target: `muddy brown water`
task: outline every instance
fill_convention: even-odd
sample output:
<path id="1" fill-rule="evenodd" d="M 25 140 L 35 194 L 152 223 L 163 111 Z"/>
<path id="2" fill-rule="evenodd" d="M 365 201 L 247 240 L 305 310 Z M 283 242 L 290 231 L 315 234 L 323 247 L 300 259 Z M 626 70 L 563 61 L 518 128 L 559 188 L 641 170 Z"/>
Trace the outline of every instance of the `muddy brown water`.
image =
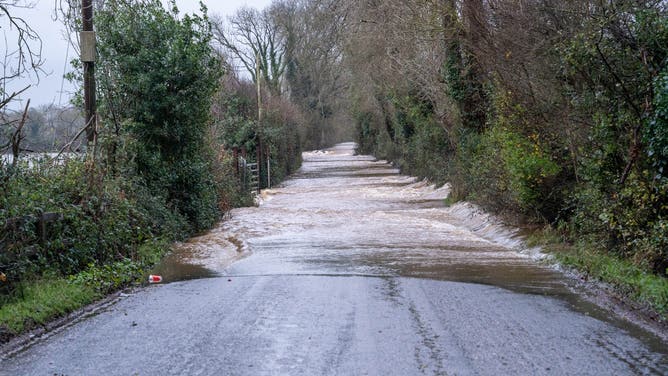
<path id="1" fill-rule="evenodd" d="M 177 246 L 175 250 L 154 272 L 163 275 L 166 282 L 188 279 L 223 276 L 296 275 L 356 275 L 382 278 L 396 276 L 492 285 L 520 293 L 545 295 L 563 300 L 574 310 L 610 323 L 640 339 L 655 351 L 665 353 L 665 343 L 658 337 L 584 298 L 578 283 L 541 260 L 542 256 L 534 250 L 524 249 L 517 231 L 503 226 L 492 217 L 467 204 L 458 204 L 448 207 L 443 203 L 449 192 L 448 187 L 437 188 L 423 181 L 403 175 L 388 163 L 369 156 L 355 155 L 354 144 L 346 143 L 324 151 L 305 153 L 303 167 L 279 187 L 264 191 L 258 207 L 234 209 L 229 217 L 212 231 Z"/>

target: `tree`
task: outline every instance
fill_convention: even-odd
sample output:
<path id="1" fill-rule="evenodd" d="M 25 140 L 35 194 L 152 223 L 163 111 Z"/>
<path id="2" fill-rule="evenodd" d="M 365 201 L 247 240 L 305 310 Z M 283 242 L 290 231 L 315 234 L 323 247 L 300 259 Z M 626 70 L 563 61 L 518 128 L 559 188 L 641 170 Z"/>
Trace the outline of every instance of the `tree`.
<path id="1" fill-rule="evenodd" d="M 7 44 L 3 64 L 3 71 L 0 88 L 2 95 L 2 100 L 0 103 L 0 109 L 5 106 L 8 93 L 5 92 L 8 81 L 31 72 L 37 74 L 43 62 L 41 55 L 42 42 L 39 36 L 26 20 L 13 14 L 13 10 L 20 8 L 29 8 L 33 5 L 24 0 L 0 0 L 0 20 L 4 25 L 0 26 L 6 28 L 14 37 L 13 47 Z"/>
<path id="2" fill-rule="evenodd" d="M 268 8 L 263 11 L 259 11 L 253 8 L 244 7 L 239 9 L 234 15 L 228 18 L 227 22 L 220 20 L 214 23 L 214 32 L 215 38 L 222 48 L 229 53 L 240 62 L 255 83 L 259 78 L 267 86 L 272 94 L 280 96 L 282 89 L 282 81 L 286 66 L 285 53 L 285 41 L 272 17 L 273 8 Z M 259 70 L 260 78 L 256 77 Z"/>
<path id="3" fill-rule="evenodd" d="M 6 46 L 4 58 L 2 65 L 3 70 L 0 80 L 0 128 L 5 128 L 2 132 L 8 132 L 12 134 L 8 141 L 0 144 L 0 155 L 10 148 L 16 158 L 21 149 L 20 144 L 24 137 L 21 129 L 25 121 L 18 121 L 9 119 L 5 110 L 7 105 L 13 101 L 29 87 L 10 93 L 6 91 L 9 82 L 26 74 L 32 73 L 38 75 L 43 62 L 41 56 L 41 40 L 39 36 L 26 20 L 13 14 L 17 8 L 28 8 L 33 5 L 23 0 L 0 0 L 0 29 L 5 28 L 10 32 L 10 38 L 13 38 L 13 44 L 8 44 L 7 33 L 5 31 L 5 40 Z M 28 107 L 26 108 L 21 119 L 26 119 Z"/>
<path id="4" fill-rule="evenodd" d="M 344 133 L 345 121 L 336 122 L 333 117 L 344 112 L 338 110 L 344 106 L 341 100 L 346 87 L 345 72 L 342 65 L 344 46 L 344 31 L 347 27 L 349 7 L 348 1 L 336 0 L 323 0 L 309 1 L 288 0 L 273 3 L 271 13 L 285 43 L 286 69 L 286 85 L 291 100 L 311 116 L 310 126 L 305 137 L 308 148 L 320 148 L 332 143 Z"/>
<path id="5" fill-rule="evenodd" d="M 204 139 L 210 122 L 211 101 L 221 75 L 221 64 L 211 45 L 212 36 L 210 24 L 206 14 L 206 8 L 202 7 L 202 15 L 179 15 L 175 3 L 171 2 L 172 10 L 165 10 L 159 0 L 110 0 L 103 3 L 97 13 L 99 65 L 99 81 L 103 90 L 101 97 L 103 117 L 116 120 L 111 125 L 102 130 L 105 141 L 111 143 L 107 164 L 116 162 L 117 147 L 126 136 L 130 154 L 125 161 L 133 161 L 134 172 L 142 178 L 154 194 L 163 197 L 189 220 L 194 229 L 206 228 L 218 218 L 215 187 L 208 171 L 210 160 Z"/>

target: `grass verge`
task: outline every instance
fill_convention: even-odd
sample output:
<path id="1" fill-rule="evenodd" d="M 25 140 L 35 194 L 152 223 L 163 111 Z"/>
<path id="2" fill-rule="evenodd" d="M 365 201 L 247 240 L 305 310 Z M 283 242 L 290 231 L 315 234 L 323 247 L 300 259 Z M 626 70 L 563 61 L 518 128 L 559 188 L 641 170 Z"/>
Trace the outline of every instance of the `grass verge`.
<path id="1" fill-rule="evenodd" d="M 100 297 L 95 288 L 82 284 L 74 283 L 64 278 L 49 278 L 25 283 L 21 286 L 22 296 L 4 304 L 0 309 L 0 331 L 5 339 L 44 324 L 53 319 L 71 312 L 92 302 Z"/>
<path id="2" fill-rule="evenodd" d="M 589 277 L 609 284 L 614 287 L 616 291 L 635 302 L 652 309 L 664 320 L 668 320 L 668 279 L 654 274 L 631 262 L 615 255 L 609 254 L 593 243 L 582 241 L 575 244 L 567 244 L 554 230 L 546 229 L 529 236 L 528 245 L 533 246 L 540 246 L 547 252 L 555 256 L 556 260 L 562 265 L 574 268 Z"/>
<path id="3" fill-rule="evenodd" d="M 17 335 L 45 324 L 94 302 L 112 292 L 138 281 L 144 272 L 141 264 L 129 260 L 125 260 L 111 264 L 100 266 L 92 264 L 85 270 L 75 275 L 68 277 L 46 276 L 36 280 L 22 283 L 13 297 L 0 306 L 0 343 L 5 342 Z"/>

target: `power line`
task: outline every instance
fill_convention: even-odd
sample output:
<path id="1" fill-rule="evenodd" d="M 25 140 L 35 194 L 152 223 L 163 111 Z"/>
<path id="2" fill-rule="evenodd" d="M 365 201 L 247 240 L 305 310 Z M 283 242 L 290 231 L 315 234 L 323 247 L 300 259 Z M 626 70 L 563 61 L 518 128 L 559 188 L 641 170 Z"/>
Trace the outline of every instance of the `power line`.
<path id="1" fill-rule="evenodd" d="M 68 64 L 70 45 L 69 41 L 68 40 L 67 47 L 65 61 L 63 69 L 63 73 L 61 79 L 61 84 L 59 96 L 59 100 L 58 105 L 61 106 L 62 104 L 62 96 L 64 89 L 64 84 L 66 71 Z"/>

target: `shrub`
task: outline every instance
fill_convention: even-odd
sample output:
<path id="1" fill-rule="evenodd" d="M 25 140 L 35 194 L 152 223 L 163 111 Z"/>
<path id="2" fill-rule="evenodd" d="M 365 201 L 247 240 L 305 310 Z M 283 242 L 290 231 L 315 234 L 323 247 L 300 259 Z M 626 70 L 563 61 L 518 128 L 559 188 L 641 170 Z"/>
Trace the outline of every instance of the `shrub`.
<path id="1" fill-rule="evenodd" d="M 162 239 L 173 240 L 183 237 L 186 226 L 185 220 L 167 208 L 165 200 L 149 195 L 145 187 L 122 179 L 102 179 L 99 186 L 91 186 L 91 176 L 98 177 L 102 172 L 78 160 L 73 160 L 64 165 L 47 167 L 41 166 L 15 172 L 5 183 L 7 188 L 0 202 L 0 223 L 4 224 L 20 218 L 20 225 L 6 228 L 1 238 L 0 269 L 14 286 L 24 279 L 38 277 L 45 273 L 55 273 L 59 275 L 75 274 L 85 269 L 92 263 L 98 265 L 127 259 L 142 261 L 138 250 L 148 244 L 154 244 Z M 36 228 L 38 217 L 46 211 L 60 214 L 60 219 L 47 225 L 47 233 L 42 235 L 44 241 L 40 240 Z M 13 292 L 6 288 L 5 295 Z"/>
<path id="2" fill-rule="evenodd" d="M 169 205 L 179 211 L 187 220 L 194 232 L 210 227 L 219 216 L 217 190 L 209 174 L 214 155 L 205 145 L 205 136 L 211 123 L 210 110 L 213 96 L 217 89 L 222 70 L 220 60 L 211 46 L 211 27 L 205 12 L 202 16 L 194 15 L 179 16 L 174 2 L 170 3 L 172 11 L 165 10 L 159 0 L 133 2 L 117 1 L 106 1 L 97 12 L 99 62 L 99 79 L 109 93 L 123 93 L 106 103 L 112 119 L 129 135 L 134 172 L 141 177 L 154 195 L 165 197 Z M 116 130 L 106 130 L 107 137 L 118 137 Z"/>

